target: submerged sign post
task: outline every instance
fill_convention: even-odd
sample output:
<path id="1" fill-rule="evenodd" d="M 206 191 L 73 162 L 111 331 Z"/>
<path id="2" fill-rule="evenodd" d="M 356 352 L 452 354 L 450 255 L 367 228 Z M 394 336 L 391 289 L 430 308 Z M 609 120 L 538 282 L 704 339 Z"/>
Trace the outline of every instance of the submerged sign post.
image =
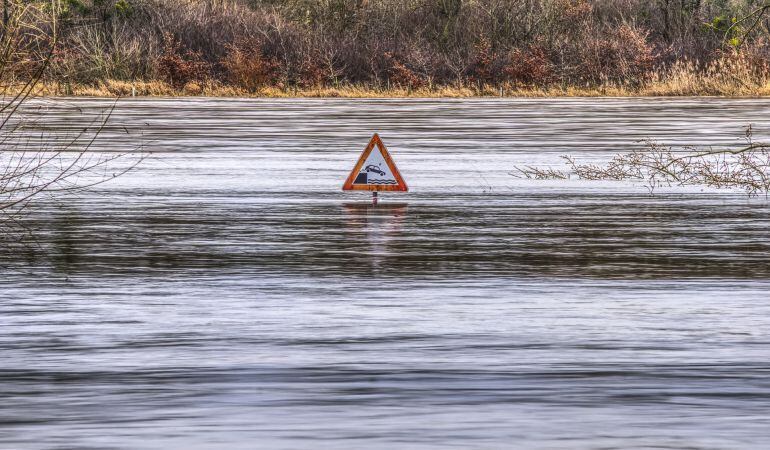
<path id="1" fill-rule="evenodd" d="M 394 191 L 407 192 L 408 188 L 380 137 L 375 133 L 348 177 L 343 186 L 342 190 L 357 190 L 372 191 L 373 203 L 377 204 L 377 192 L 382 191 Z"/>

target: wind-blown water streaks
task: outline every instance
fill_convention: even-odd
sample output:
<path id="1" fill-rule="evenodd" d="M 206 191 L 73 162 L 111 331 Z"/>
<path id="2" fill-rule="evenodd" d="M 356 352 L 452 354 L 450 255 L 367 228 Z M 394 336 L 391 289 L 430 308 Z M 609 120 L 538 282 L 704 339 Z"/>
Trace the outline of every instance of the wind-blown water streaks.
<path id="1" fill-rule="evenodd" d="M 0 255 L 0 448 L 449 448 L 763 448 L 770 437 L 766 405 L 770 397 L 769 208 L 766 200 L 737 194 L 672 190 L 650 198 L 643 187 L 619 183 L 518 180 L 509 173 L 516 164 L 558 164 L 562 152 L 590 160 L 608 157 L 644 137 L 695 145 L 739 143 L 741 125 L 753 121 L 758 135 L 770 125 L 770 102 L 754 100 L 270 101 L 266 100 L 126 100 L 114 113 L 119 124 L 144 124 L 148 150 L 156 152 L 132 174 L 77 198 L 36 204 L 24 219 L 22 232 L 6 236 Z M 412 191 L 407 195 L 385 194 L 376 209 L 366 194 L 344 194 L 338 189 L 374 129 L 386 138 Z M 54 102 L 49 127 L 76 127 L 77 117 Z M 102 140 L 102 151 L 122 151 L 118 125 Z M 67 100 L 75 108 L 96 108 L 99 100 Z"/>

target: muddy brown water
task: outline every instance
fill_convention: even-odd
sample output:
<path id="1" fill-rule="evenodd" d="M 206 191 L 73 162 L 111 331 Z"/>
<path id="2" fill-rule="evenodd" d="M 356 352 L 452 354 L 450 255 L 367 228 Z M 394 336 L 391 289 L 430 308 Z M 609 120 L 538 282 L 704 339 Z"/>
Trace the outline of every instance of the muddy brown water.
<path id="1" fill-rule="evenodd" d="M 770 101 L 723 99 L 413 100 L 299 100 L 132 99 L 120 101 L 95 150 L 106 152 L 152 151 L 136 170 L 90 192 L 36 202 L 16 228 L 5 230 L 0 265 L 0 448 L 202 448 L 584 448 L 765 448 L 770 438 L 770 210 L 767 199 L 699 188 L 661 188 L 652 196 L 638 183 L 527 180 L 512 176 L 516 165 L 560 166 L 563 153 L 594 163 L 639 146 L 646 137 L 673 145 L 733 146 L 742 144 L 742 127 L 752 122 L 756 140 L 770 140 Z M 366 193 L 341 193 L 341 184 L 374 130 L 380 133 L 411 188 L 408 194 L 384 194 L 374 209 Z M 29 112 L 40 132 L 79 129 L 110 102 L 85 99 L 39 100 Z"/>

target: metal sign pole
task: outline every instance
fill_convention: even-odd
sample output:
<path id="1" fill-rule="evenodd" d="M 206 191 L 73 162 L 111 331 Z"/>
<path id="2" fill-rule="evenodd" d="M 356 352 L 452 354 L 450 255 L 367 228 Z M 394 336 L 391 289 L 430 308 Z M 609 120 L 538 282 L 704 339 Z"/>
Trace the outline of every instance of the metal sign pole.
<path id="1" fill-rule="evenodd" d="M 373 206 L 376 206 L 378 202 L 378 192 L 376 191 L 372 191 L 372 202 Z"/>

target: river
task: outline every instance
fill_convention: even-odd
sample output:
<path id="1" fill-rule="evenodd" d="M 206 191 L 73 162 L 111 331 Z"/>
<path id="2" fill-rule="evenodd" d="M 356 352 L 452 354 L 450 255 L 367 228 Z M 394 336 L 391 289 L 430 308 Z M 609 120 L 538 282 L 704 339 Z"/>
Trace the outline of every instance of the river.
<path id="1" fill-rule="evenodd" d="M 770 441 L 770 209 L 767 198 L 711 189 L 663 187 L 651 195 L 641 183 L 516 178 L 515 167 L 527 165 L 563 167 L 560 154 L 595 163 L 640 146 L 647 137 L 669 145 L 734 146 L 743 143 L 743 127 L 752 122 L 756 140 L 770 140 L 770 100 L 704 99 L 345 100 L 123 99 L 93 149 L 102 152 L 142 151 L 148 155 L 134 170 L 86 193 L 38 200 L 6 234 L 0 254 L 0 449 L 199 449 L 572 448 L 764 449 Z M 410 187 L 409 194 L 384 193 L 375 209 L 367 193 L 342 193 L 342 183 L 374 131 L 381 136 Z M 92 99 L 35 100 L 41 130 L 76 130 L 112 102 Z"/>

